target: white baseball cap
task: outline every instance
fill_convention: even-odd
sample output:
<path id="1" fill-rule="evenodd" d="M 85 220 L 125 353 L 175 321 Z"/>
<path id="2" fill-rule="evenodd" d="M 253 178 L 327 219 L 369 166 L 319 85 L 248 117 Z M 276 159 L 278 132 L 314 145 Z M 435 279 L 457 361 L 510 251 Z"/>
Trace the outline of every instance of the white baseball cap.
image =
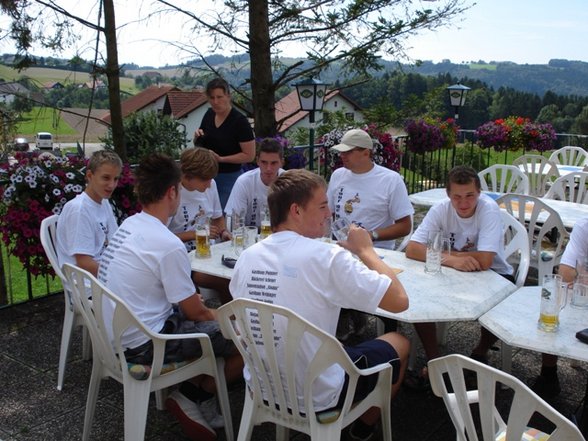
<path id="1" fill-rule="evenodd" d="M 373 149 L 373 142 L 369 134 L 363 130 L 359 129 L 353 129 L 346 132 L 341 139 L 340 144 L 334 146 L 330 149 L 336 150 L 340 152 L 347 152 L 352 150 L 355 148 Z"/>

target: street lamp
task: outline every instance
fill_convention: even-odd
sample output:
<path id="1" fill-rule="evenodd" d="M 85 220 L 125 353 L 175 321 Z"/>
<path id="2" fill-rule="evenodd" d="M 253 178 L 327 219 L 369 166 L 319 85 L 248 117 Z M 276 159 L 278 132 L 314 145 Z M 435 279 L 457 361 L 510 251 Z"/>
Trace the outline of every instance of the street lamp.
<path id="1" fill-rule="evenodd" d="M 327 84 L 317 79 L 309 78 L 295 84 L 300 104 L 301 110 L 308 111 L 309 115 L 310 128 L 309 145 L 310 154 L 309 155 L 309 169 L 313 171 L 314 147 L 315 113 L 316 110 L 321 111 L 322 110 L 326 93 Z"/>
<path id="2" fill-rule="evenodd" d="M 465 103 L 466 96 L 470 88 L 459 83 L 447 87 L 449 95 L 451 104 L 454 108 L 455 114 L 456 121 L 459 117 L 459 107 L 462 107 Z"/>

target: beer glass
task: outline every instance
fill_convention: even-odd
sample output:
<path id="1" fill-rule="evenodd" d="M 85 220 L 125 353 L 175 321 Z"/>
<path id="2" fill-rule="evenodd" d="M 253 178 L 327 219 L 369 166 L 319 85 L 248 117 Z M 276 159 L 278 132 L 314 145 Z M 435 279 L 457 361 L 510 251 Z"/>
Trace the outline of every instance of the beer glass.
<path id="1" fill-rule="evenodd" d="M 426 251 L 425 272 L 431 274 L 436 274 L 441 272 L 442 262 L 443 258 L 441 254 L 445 253 L 449 254 L 451 248 L 449 239 L 444 237 L 442 231 L 430 231 L 428 235 Z"/>
<path id="2" fill-rule="evenodd" d="M 562 283 L 562 278 L 560 275 L 546 274 L 543 278 L 541 289 L 540 315 L 538 323 L 538 328 L 546 332 L 556 332 L 559 326 L 559 314 L 565 305 L 567 292 L 566 285 Z"/>
<path id="3" fill-rule="evenodd" d="M 245 248 L 246 236 L 245 227 L 241 227 L 235 229 L 232 234 L 232 239 L 233 251 L 238 258 L 242 252 Z"/>
<path id="4" fill-rule="evenodd" d="M 271 224 L 269 210 L 268 206 L 263 206 L 260 211 L 261 219 L 260 235 L 260 239 L 262 240 L 269 236 L 272 233 L 271 228 Z"/>
<path id="5" fill-rule="evenodd" d="M 244 247 L 245 249 L 252 245 L 256 243 L 257 239 L 258 230 L 256 226 L 246 226 L 248 227 L 243 227 L 243 230 L 245 234 L 244 237 Z"/>
<path id="6" fill-rule="evenodd" d="M 335 237 L 338 241 L 346 241 L 348 237 L 350 224 L 346 218 L 339 218 L 332 222 L 332 232 Z"/>
<path id="7" fill-rule="evenodd" d="M 570 303 L 572 307 L 580 309 L 588 309 L 588 284 L 580 282 L 576 282 L 573 284 L 573 288 L 572 297 Z"/>
<path id="8" fill-rule="evenodd" d="M 196 250 L 195 255 L 199 258 L 206 258 L 211 257 L 210 242 L 210 234 L 209 217 L 199 217 L 196 221 L 195 235 L 196 237 Z"/>

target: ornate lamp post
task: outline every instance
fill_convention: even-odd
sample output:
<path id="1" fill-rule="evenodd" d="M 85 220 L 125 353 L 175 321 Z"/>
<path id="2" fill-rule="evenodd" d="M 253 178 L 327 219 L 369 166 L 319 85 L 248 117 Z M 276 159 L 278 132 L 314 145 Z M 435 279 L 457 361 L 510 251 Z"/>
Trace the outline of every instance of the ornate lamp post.
<path id="1" fill-rule="evenodd" d="M 459 83 L 446 87 L 449 94 L 451 104 L 454 108 L 455 116 L 456 121 L 459 117 L 459 108 L 465 104 L 466 96 L 470 88 Z"/>
<path id="2" fill-rule="evenodd" d="M 309 113 L 310 130 L 309 141 L 309 167 L 311 171 L 313 170 L 314 150 L 315 111 L 321 111 L 322 110 L 326 93 L 327 84 L 317 79 L 309 78 L 295 84 L 300 104 L 301 110 L 308 111 Z"/>

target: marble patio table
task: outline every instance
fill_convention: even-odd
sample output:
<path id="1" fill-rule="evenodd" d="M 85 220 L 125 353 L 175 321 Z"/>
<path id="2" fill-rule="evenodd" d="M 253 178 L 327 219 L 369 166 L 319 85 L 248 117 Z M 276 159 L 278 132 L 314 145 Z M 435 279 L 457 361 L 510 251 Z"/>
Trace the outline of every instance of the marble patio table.
<path id="1" fill-rule="evenodd" d="M 571 230 L 577 221 L 582 219 L 588 217 L 588 205 L 556 200 L 545 198 L 537 198 L 558 212 L 566 229 Z M 436 188 L 421 192 L 410 194 L 409 198 L 413 204 L 423 206 L 429 207 L 442 200 L 448 199 L 445 188 Z M 497 200 L 502 194 L 493 192 L 482 192 Z"/>
<path id="2" fill-rule="evenodd" d="M 423 322 L 440 322 L 477 320 L 480 316 L 503 300 L 516 289 L 515 285 L 492 270 L 477 272 L 461 272 L 451 268 L 443 267 L 441 273 L 432 275 L 424 272 L 424 263 L 406 258 L 405 253 L 377 248 L 377 252 L 389 266 L 403 270 L 398 276 L 407 291 L 410 301 L 410 306 L 405 312 L 393 313 L 379 309 L 376 315 L 412 323 Z M 190 255 L 192 270 L 225 278 L 231 278 L 234 271 L 221 263 L 221 255 L 235 257 L 229 241 L 211 246 L 211 257 L 205 259 L 195 258 L 193 251 Z"/>

